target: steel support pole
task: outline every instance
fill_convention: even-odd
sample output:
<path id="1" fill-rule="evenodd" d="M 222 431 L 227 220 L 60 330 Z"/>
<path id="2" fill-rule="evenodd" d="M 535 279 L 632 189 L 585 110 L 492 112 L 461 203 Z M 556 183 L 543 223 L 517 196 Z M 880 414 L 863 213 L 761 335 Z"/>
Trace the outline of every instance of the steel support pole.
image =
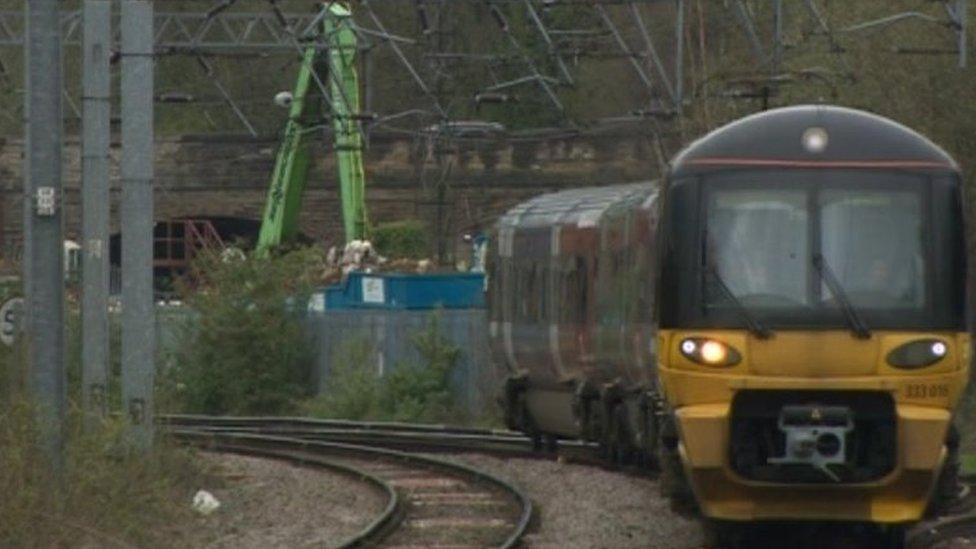
<path id="1" fill-rule="evenodd" d="M 64 298 L 61 160 L 62 130 L 60 0 L 25 0 L 27 45 L 25 55 L 27 97 L 25 109 L 27 153 L 25 159 L 24 235 L 26 245 L 24 267 L 24 278 L 27 297 L 26 318 L 26 332 L 29 370 L 28 383 L 37 408 L 41 447 L 56 478 L 63 470 L 63 424 L 66 405 L 66 375 L 64 355 Z"/>
<path id="2" fill-rule="evenodd" d="M 684 37 L 685 25 L 684 21 L 685 13 L 685 7 L 684 0 L 676 0 L 675 41 L 675 78 L 674 85 L 676 110 L 679 115 L 683 114 L 684 90 Z"/>
<path id="3" fill-rule="evenodd" d="M 82 222 L 83 226 L 82 293 L 82 392 L 84 409 L 92 419 L 105 416 L 107 399 L 109 348 L 108 320 L 109 264 L 109 153 L 110 127 L 110 75 L 109 64 L 111 33 L 110 28 L 111 0 L 84 0 L 83 63 Z"/>
<path id="4" fill-rule="evenodd" d="M 770 72 L 774 75 L 779 72 L 782 64 L 783 50 L 783 0 L 774 0 L 773 29 L 773 60 Z"/>
<path id="5" fill-rule="evenodd" d="M 958 28 L 957 35 L 959 56 L 958 57 L 958 68 L 965 68 L 967 64 L 968 50 L 968 46 L 967 31 L 968 23 L 967 19 L 968 15 L 968 0 L 956 0 L 956 5 L 955 12 Z"/>
<path id="6" fill-rule="evenodd" d="M 153 433 L 152 397 L 153 391 L 155 341 L 155 320 L 153 286 L 153 71 L 153 7 L 149 0 L 121 0 L 122 43 L 121 48 L 121 130 L 122 152 L 121 170 L 122 184 L 121 222 L 122 248 L 122 391 L 123 413 L 128 422 L 130 441 L 135 448 L 146 449 L 151 445 Z"/>

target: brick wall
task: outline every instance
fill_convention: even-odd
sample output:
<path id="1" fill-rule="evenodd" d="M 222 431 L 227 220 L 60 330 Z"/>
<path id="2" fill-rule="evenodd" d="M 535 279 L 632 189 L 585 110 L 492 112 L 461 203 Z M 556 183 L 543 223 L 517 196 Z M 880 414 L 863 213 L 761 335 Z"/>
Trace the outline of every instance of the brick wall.
<path id="1" fill-rule="evenodd" d="M 415 217 L 433 223 L 439 218 L 445 234 L 453 236 L 470 227 L 488 225 L 499 213 L 527 197 L 550 190 L 572 186 L 606 184 L 653 177 L 657 167 L 650 140 L 640 137 L 603 134 L 597 137 L 580 137 L 534 141 L 493 140 L 445 147 L 414 136 L 373 135 L 367 155 L 367 202 L 372 223 Z M 235 217 L 260 220 L 277 144 L 275 139 L 208 135 L 158 140 L 155 160 L 156 220 L 174 217 Z M 333 160 L 326 143 L 318 143 L 301 216 L 301 231 L 327 245 L 341 238 L 341 221 Z M 16 139 L 0 141 L 0 241 L 7 255 L 21 243 L 23 142 Z M 77 140 L 68 140 L 64 155 L 66 232 L 70 236 L 80 234 L 80 147 Z M 112 144 L 113 232 L 118 231 L 118 143 Z M 438 182 L 446 182 L 446 193 L 439 199 Z"/>

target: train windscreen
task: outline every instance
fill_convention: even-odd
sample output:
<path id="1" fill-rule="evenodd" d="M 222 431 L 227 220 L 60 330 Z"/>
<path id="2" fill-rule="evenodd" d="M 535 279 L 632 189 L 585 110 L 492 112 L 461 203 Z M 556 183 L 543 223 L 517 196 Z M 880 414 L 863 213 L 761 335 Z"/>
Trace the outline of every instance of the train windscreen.
<path id="1" fill-rule="evenodd" d="M 770 170 L 718 172 L 674 182 L 666 209 L 666 238 L 670 243 L 662 262 L 662 326 L 707 327 L 742 327 L 744 317 L 751 317 L 771 328 L 842 328 L 851 324 L 851 315 L 860 317 L 871 328 L 960 328 L 963 324 L 965 255 L 959 183 L 956 176 L 858 170 Z"/>
<path id="2" fill-rule="evenodd" d="M 705 259 L 719 276 L 706 279 L 706 306 L 721 306 L 727 297 L 717 286 L 721 280 L 744 306 L 785 308 L 836 307 L 837 296 L 815 269 L 813 258 L 819 255 L 855 308 L 922 310 L 927 293 L 926 260 L 923 246 L 926 230 L 922 213 L 922 190 L 837 188 L 813 189 L 720 189 L 708 193 L 706 227 L 708 239 Z"/>

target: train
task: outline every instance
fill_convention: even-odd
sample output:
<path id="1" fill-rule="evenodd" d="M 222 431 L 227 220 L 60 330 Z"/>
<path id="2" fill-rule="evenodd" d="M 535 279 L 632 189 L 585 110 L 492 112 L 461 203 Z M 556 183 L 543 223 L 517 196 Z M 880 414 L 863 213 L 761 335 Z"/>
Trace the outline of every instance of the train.
<path id="1" fill-rule="evenodd" d="M 609 458 L 659 468 L 662 491 L 677 503 L 686 502 L 718 525 L 787 520 L 872 523 L 892 532 L 937 511 L 958 494 L 958 433 L 953 416 L 969 379 L 970 347 L 964 200 L 959 166 L 948 153 L 915 131 L 875 114 L 837 106 L 799 105 L 752 114 L 706 134 L 672 158 L 663 180 L 567 190 L 535 197 L 508 210 L 493 227 L 486 264 L 491 352 L 506 373 L 502 400 L 506 423 L 544 445 L 562 437 L 595 441 Z"/>

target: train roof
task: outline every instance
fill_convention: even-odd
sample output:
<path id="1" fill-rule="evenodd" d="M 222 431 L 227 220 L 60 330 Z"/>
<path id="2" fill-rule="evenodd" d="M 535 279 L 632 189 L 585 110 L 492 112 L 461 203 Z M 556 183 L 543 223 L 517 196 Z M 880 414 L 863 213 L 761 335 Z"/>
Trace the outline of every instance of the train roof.
<path id="1" fill-rule="evenodd" d="M 498 220 L 497 226 L 501 228 L 534 228 L 558 225 L 594 226 L 605 213 L 614 206 L 623 202 L 638 200 L 645 200 L 656 194 L 658 187 L 658 181 L 646 181 L 633 183 L 596 187 L 577 188 L 538 196 L 514 206 Z"/>
<path id="2" fill-rule="evenodd" d="M 958 171 L 958 166 L 949 154 L 922 135 L 892 120 L 867 112 L 837 106 L 819 105 L 802 105 L 764 111 L 735 121 L 713 131 L 692 143 L 675 156 L 671 165 L 672 176 L 684 172 L 747 166 L 800 168 L 853 168 L 938 169 Z M 807 138 L 812 131 L 826 137 L 823 148 L 810 147 Z"/>

